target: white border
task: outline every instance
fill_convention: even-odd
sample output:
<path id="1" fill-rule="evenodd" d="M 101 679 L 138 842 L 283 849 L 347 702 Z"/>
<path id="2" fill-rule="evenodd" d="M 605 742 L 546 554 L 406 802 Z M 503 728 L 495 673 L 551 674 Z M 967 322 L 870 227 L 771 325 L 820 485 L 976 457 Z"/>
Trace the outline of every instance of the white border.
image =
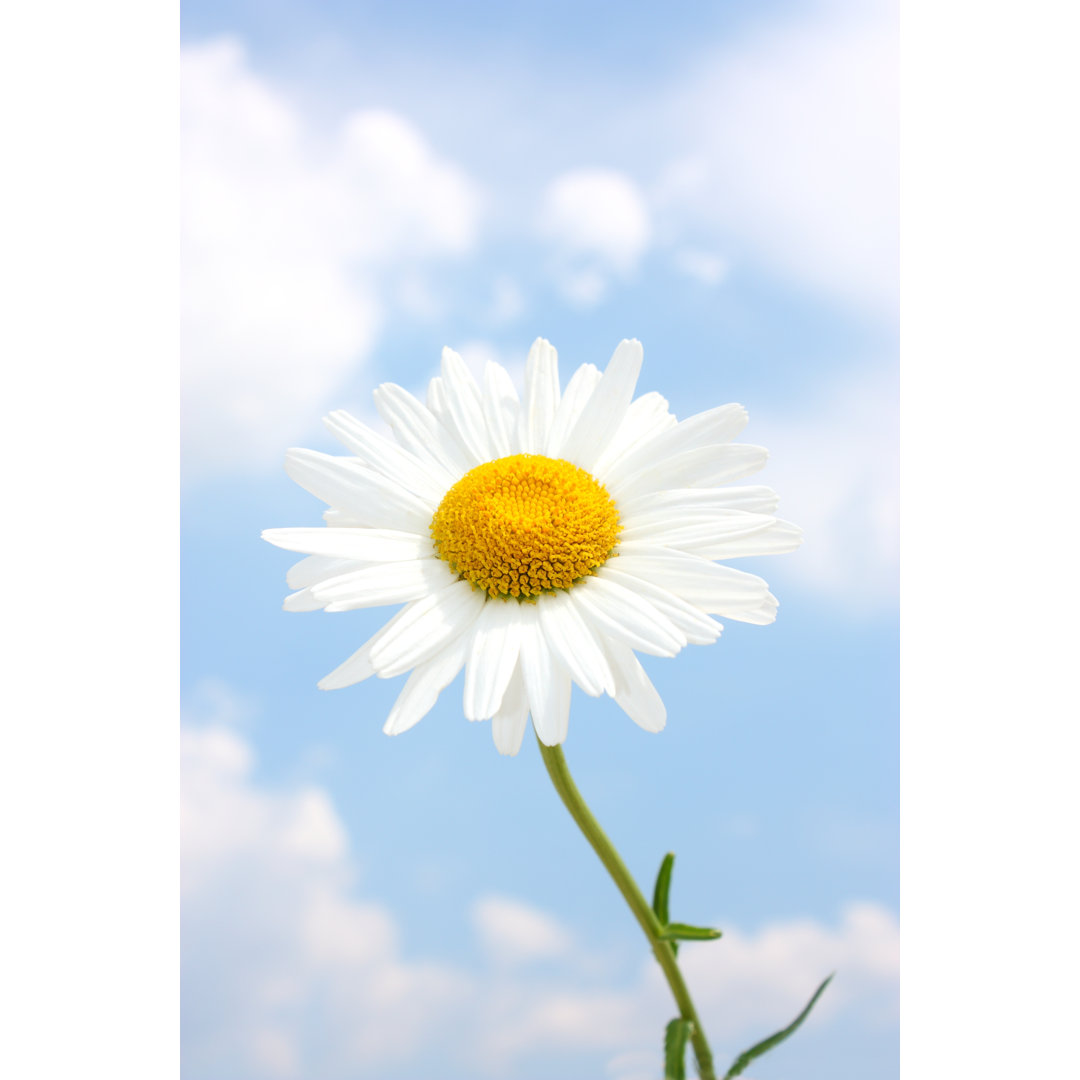
<path id="1" fill-rule="evenodd" d="M 903 703 L 903 1075 L 913 1077 L 1054 1077 L 1075 1069 L 1073 975 L 1077 958 L 1077 733 L 1075 608 L 1077 603 L 1076 456 L 1078 336 L 1078 84 L 1075 54 L 1079 28 L 1075 7 L 1064 4 L 995 5 L 907 0 L 902 9 Z"/>
<path id="2" fill-rule="evenodd" d="M 0 128 L 4 133 L 2 225 L 4 387 L 0 428 L 5 469 L 3 748 L 0 752 L 0 844 L 5 864 L 0 974 L 3 1002 L 0 1076 L 138 1079 L 178 1076 L 177 674 L 178 652 L 178 378 L 178 15 L 173 3 L 22 3 L 6 13 L 0 44 Z"/>

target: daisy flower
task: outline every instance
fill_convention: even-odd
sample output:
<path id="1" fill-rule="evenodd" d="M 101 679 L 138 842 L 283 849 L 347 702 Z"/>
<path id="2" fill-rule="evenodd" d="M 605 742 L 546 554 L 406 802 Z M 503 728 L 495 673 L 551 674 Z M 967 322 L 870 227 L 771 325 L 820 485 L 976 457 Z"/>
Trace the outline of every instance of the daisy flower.
<path id="1" fill-rule="evenodd" d="M 506 369 L 490 362 L 479 385 L 458 354 L 447 348 L 424 403 L 390 382 L 374 390 L 375 405 L 394 436 L 387 438 L 343 411 L 331 412 L 325 424 L 348 450 L 348 457 L 295 448 L 287 453 L 288 476 L 327 504 L 326 527 L 269 529 L 262 534 L 270 543 L 308 556 L 289 569 L 286 611 L 337 611 L 405 604 L 376 634 L 318 684 L 325 690 L 410 673 L 383 729 L 390 735 L 406 731 L 431 709 L 441 692 L 464 669 L 463 714 L 470 720 L 490 720 L 499 753 L 517 754 L 530 716 L 541 743 L 553 747 L 567 738 L 572 683 L 591 696 L 610 695 L 639 726 L 655 733 L 665 725 L 665 706 L 634 653 L 672 657 L 688 644 L 711 645 L 722 632 L 716 616 L 760 625 L 773 622 L 778 604 L 762 578 L 716 561 L 791 551 L 801 543 L 800 529 L 775 517 L 777 496 L 765 486 L 726 486 L 759 471 L 768 459 L 765 448 L 733 442 L 749 419 L 742 405 L 726 404 L 679 421 L 658 392 L 633 397 L 644 353 L 636 339 L 621 342 L 604 371 L 582 364 L 561 391 L 555 348 L 540 338 L 529 351 L 521 400 Z"/>

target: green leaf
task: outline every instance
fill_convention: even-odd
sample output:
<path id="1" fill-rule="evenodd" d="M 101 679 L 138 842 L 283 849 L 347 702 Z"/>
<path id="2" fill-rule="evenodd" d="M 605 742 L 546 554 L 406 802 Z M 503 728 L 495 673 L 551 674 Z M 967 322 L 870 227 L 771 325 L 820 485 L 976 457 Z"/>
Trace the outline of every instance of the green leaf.
<path id="1" fill-rule="evenodd" d="M 830 975 L 819 986 L 804 1009 L 789 1026 L 753 1046 L 738 1057 L 726 1074 L 724 1080 L 730 1080 L 741 1075 L 751 1062 L 784 1041 L 800 1027 L 834 976 Z"/>
<path id="2" fill-rule="evenodd" d="M 665 1065 L 664 1080 L 685 1080 L 685 1053 L 692 1026 L 691 1022 L 682 1018 L 676 1018 L 669 1022 L 665 1031 L 664 1047 Z"/>
<path id="3" fill-rule="evenodd" d="M 670 852 L 665 855 L 658 872 L 654 889 L 653 902 L 653 910 L 662 926 L 669 922 L 669 912 L 668 901 L 675 854 Z"/>
<path id="4" fill-rule="evenodd" d="M 660 935 L 660 939 L 669 941 L 678 940 L 716 940 L 722 936 L 722 931 L 710 928 L 697 927 L 682 923 L 671 923 L 664 927 Z"/>

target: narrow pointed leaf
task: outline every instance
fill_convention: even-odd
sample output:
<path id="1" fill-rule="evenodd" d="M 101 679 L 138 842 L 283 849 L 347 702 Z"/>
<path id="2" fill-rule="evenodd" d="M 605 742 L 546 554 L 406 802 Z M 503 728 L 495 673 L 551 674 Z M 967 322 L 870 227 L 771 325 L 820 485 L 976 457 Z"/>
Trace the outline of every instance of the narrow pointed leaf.
<path id="1" fill-rule="evenodd" d="M 664 1076 L 666 1080 L 685 1080 L 685 1057 L 686 1047 L 692 1026 L 690 1021 L 680 1018 L 676 1018 L 669 1022 L 665 1031 L 664 1047 L 665 1069 Z"/>
<path id="2" fill-rule="evenodd" d="M 716 929 L 692 926 L 684 923 L 669 923 L 663 930 L 660 936 L 662 940 L 716 940 L 722 936 L 722 932 Z"/>
<path id="3" fill-rule="evenodd" d="M 806 1006 L 789 1026 L 753 1046 L 738 1057 L 726 1074 L 724 1080 L 730 1080 L 741 1075 L 751 1062 L 784 1041 L 801 1026 L 833 977 L 829 975 L 817 989 Z"/>
<path id="4" fill-rule="evenodd" d="M 670 852 L 665 855 L 658 872 L 654 889 L 653 902 L 653 910 L 662 926 L 669 922 L 669 905 L 668 901 L 675 855 Z"/>

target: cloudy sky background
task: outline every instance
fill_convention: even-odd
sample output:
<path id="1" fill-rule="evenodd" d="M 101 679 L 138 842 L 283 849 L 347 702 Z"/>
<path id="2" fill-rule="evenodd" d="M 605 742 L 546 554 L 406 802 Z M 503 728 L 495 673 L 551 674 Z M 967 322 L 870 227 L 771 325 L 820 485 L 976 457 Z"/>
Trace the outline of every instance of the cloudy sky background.
<path id="1" fill-rule="evenodd" d="M 633 922 L 551 791 L 534 748 L 501 760 L 484 725 L 466 725 L 452 691 L 417 729 L 391 741 L 378 729 L 399 687 L 382 681 L 326 695 L 314 683 L 367 636 L 386 613 L 287 615 L 279 609 L 289 557 L 257 540 L 264 526 L 318 523 L 320 505 L 285 479 L 280 462 L 288 445 L 335 449 L 318 418 L 337 406 L 371 417 L 370 389 L 384 379 L 422 387 L 447 343 L 480 366 L 490 356 L 518 368 L 538 333 L 558 346 L 564 368 L 605 360 L 622 336 L 643 340 L 642 390 L 661 390 L 680 416 L 723 401 L 742 401 L 752 415 L 747 437 L 773 451 L 764 477 L 808 536 L 799 554 L 754 562 L 782 600 L 778 623 L 765 629 L 729 623 L 719 644 L 646 665 L 669 706 L 668 730 L 650 737 L 607 703 L 576 697 L 567 754 L 582 789 L 644 886 L 667 849 L 678 851 L 673 899 L 677 917 L 722 926 L 724 940 L 686 949 L 686 971 L 720 1060 L 789 1020 L 824 974 L 839 971 L 817 1018 L 754 1071 L 758 1080 L 892 1078 L 897 1070 L 896 521 L 896 46 L 892 9 L 868 2 L 680 4 L 660 17 L 652 6 L 546 4 L 542 16 L 490 4 L 189 3 L 183 11 L 184 260 L 184 1071 L 189 1080 L 360 1077 L 655 1077 L 669 1003 Z"/>

